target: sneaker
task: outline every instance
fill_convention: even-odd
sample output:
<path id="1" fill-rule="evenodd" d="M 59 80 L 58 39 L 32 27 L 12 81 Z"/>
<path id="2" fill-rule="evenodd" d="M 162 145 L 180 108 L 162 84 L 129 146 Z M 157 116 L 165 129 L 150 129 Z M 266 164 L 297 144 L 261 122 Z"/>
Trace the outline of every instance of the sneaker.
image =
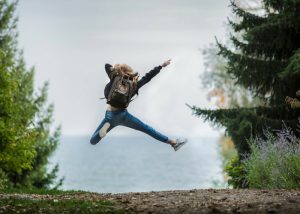
<path id="1" fill-rule="evenodd" d="M 183 145 L 187 143 L 187 139 L 176 139 L 176 144 L 171 146 L 173 147 L 175 151 L 179 150 Z"/>

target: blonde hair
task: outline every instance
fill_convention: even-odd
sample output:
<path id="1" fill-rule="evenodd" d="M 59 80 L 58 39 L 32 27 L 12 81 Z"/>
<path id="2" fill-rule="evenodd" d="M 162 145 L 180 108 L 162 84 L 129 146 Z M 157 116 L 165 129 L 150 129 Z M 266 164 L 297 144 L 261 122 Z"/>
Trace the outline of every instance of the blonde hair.
<path id="1" fill-rule="evenodd" d="M 124 74 L 125 74 L 132 77 L 137 76 L 137 73 L 133 71 L 133 70 L 129 65 L 125 64 L 116 64 L 113 66 L 113 70 L 116 71 L 121 74 L 121 73 Z"/>

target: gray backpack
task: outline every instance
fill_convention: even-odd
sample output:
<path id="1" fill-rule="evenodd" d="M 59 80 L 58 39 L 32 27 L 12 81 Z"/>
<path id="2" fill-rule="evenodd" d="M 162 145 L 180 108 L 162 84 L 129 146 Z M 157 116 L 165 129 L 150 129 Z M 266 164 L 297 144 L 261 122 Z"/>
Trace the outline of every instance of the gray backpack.
<path id="1" fill-rule="evenodd" d="M 137 85 L 137 75 L 131 76 L 122 73 L 112 72 L 111 76 L 112 82 L 110 90 L 108 95 L 107 102 L 108 103 L 115 107 L 122 108 L 126 108 L 132 100 L 131 98 L 133 97 L 136 91 Z"/>

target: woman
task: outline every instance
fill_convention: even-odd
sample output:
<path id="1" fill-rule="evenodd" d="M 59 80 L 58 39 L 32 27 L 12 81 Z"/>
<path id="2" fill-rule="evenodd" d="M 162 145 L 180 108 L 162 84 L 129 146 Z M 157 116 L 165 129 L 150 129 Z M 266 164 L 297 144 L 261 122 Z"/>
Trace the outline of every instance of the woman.
<path id="1" fill-rule="evenodd" d="M 104 91 L 105 97 L 107 100 L 107 109 L 105 115 L 105 117 L 95 131 L 90 140 L 90 143 L 94 145 L 98 143 L 111 129 L 119 125 L 121 125 L 141 131 L 164 143 L 171 145 L 174 149 L 176 151 L 184 145 L 187 141 L 187 139 L 170 139 L 166 136 L 160 133 L 148 125 L 144 123 L 137 118 L 130 114 L 127 110 L 126 106 L 120 108 L 120 106 L 115 107 L 108 97 L 109 97 L 111 88 L 115 77 L 114 73 L 121 73 L 131 77 L 136 80 L 136 87 L 134 87 L 135 90 L 133 94 L 138 94 L 138 90 L 147 83 L 155 76 L 159 73 L 162 68 L 170 64 L 171 58 L 160 65 L 156 67 L 149 72 L 142 78 L 139 81 L 137 73 L 134 73 L 131 67 L 125 64 L 117 64 L 113 66 L 109 64 L 105 64 L 105 68 L 106 72 L 110 79 L 110 82 L 106 86 Z"/>

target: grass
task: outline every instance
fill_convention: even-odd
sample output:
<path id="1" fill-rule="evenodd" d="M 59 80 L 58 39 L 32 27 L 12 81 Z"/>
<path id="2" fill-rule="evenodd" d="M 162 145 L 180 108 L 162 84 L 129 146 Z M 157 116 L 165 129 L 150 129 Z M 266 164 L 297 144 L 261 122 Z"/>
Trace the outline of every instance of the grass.
<path id="1" fill-rule="evenodd" d="M 115 203 L 110 201 L 97 199 L 89 197 L 93 193 L 81 191 L 63 191 L 59 190 L 23 189 L 7 189 L 5 190 L 0 190 L 0 194 L 4 194 L 4 196 L 0 197 L 0 213 L 125 213 L 125 211 L 118 208 Z M 44 195 L 50 195 L 50 197 L 45 198 Z M 85 195 L 85 197 L 77 197 L 75 196 Z M 36 197 L 31 197 L 34 195 Z M 40 195 L 41 197 L 36 196 Z M 19 194 L 21 195 L 14 195 Z"/>

